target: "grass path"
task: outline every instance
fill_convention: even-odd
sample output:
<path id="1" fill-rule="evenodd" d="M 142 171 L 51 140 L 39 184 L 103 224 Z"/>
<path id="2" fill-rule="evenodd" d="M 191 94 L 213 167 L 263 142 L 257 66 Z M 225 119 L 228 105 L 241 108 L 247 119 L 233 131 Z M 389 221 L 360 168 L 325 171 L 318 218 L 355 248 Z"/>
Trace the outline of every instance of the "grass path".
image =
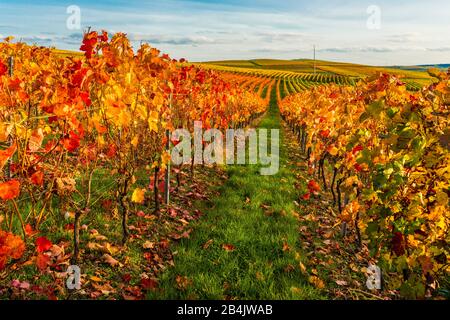
<path id="1" fill-rule="evenodd" d="M 280 129 L 280 169 L 278 174 L 273 176 L 261 176 L 259 172 L 260 165 L 230 166 L 228 170 L 229 179 L 219 190 L 221 195 L 203 208 L 204 216 L 195 226 L 190 239 L 183 240 L 176 249 L 175 265 L 160 276 L 159 290 L 148 294 L 150 299 L 317 299 L 325 298 L 322 293 L 309 283 L 307 277 L 302 274 L 299 265 L 302 260 L 302 254 L 299 241 L 299 222 L 292 213 L 295 209 L 294 202 L 298 196 L 294 186 L 295 180 L 294 172 L 288 162 L 288 154 L 284 141 L 284 133 L 281 127 L 281 121 L 276 101 L 275 89 L 271 94 L 271 105 L 267 114 L 260 123 L 259 128 Z"/>

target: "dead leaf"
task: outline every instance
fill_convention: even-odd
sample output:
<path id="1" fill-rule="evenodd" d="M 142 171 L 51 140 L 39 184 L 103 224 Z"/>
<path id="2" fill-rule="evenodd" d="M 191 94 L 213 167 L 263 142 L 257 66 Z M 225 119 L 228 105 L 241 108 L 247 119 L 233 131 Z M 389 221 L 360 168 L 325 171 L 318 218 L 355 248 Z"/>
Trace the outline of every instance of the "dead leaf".
<path id="1" fill-rule="evenodd" d="M 346 286 L 349 284 L 344 280 L 337 280 L 335 281 L 337 285 L 342 286 Z"/>
<path id="2" fill-rule="evenodd" d="M 115 266 L 119 265 L 120 264 L 118 260 L 114 259 L 111 255 L 107 254 L 104 254 L 102 257 L 102 261 L 114 267 Z"/>
<path id="3" fill-rule="evenodd" d="M 185 276 L 177 275 L 176 280 L 178 289 L 181 290 L 185 290 L 188 286 L 192 284 L 192 280 Z"/>
<path id="4" fill-rule="evenodd" d="M 146 290 L 152 290 L 157 288 L 158 282 L 156 280 L 149 278 L 142 278 L 141 281 L 141 287 Z"/>
<path id="5" fill-rule="evenodd" d="M 234 245 L 230 244 L 223 244 L 222 247 L 225 251 L 233 251 L 237 248 Z"/>
<path id="6" fill-rule="evenodd" d="M 299 262 L 299 266 L 302 273 L 305 274 L 307 273 L 307 269 L 306 268 L 302 262 Z"/>
<path id="7" fill-rule="evenodd" d="M 143 244 L 143 248 L 146 249 L 153 249 L 154 247 L 154 243 L 149 241 L 147 241 Z"/>
<path id="8" fill-rule="evenodd" d="M 91 280 L 95 282 L 102 282 L 102 279 L 96 276 L 91 276 L 90 279 Z"/>
<path id="9" fill-rule="evenodd" d="M 315 286 L 315 287 L 319 289 L 323 289 L 325 286 L 324 282 L 318 277 L 316 276 L 310 276 L 309 278 L 309 282 Z"/>
<path id="10" fill-rule="evenodd" d="M 207 241 L 202 247 L 204 250 L 208 249 L 213 242 L 213 239 L 211 239 Z"/>

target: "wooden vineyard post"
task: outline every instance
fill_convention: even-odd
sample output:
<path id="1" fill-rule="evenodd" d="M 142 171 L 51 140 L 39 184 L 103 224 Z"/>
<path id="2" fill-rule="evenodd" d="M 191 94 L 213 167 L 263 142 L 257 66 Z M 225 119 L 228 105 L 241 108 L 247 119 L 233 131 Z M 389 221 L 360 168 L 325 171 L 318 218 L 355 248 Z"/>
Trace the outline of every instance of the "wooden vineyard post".
<path id="1" fill-rule="evenodd" d="M 164 197 L 166 205 L 168 206 L 170 202 L 170 169 L 171 171 L 170 164 L 170 160 L 166 167 L 165 177 L 164 192 Z M 166 131 L 166 152 L 170 153 L 170 131 L 168 128 Z M 172 110 L 172 93 L 170 96 L 170 107 Z"/>
<path id="2" fill-rule="evenodd" d="M 14 60 L 13 56 L 10 56 L 8 60 L 9 74 L 10 77 L 12 77 L 14 72 Z M 7 179 L 11 179 L 11 160 L 12 162 L 11 156 L 8 160 L 6 168 L 6 175 Z M 11 147 L 12 143 L 12 138 L 9 134 L 8 141 L 8 142 Z"/>
<path id="3" fill-rule="evenodd" d="M 169 193 L 170 187 L 170 162 L 169 162 L 166 167 L 165 178 L 164 191 L 165 201 L 166 205 L 169 205 L 170 199 L 170 191 Z M 166 145 L 166 152 L 169 152 L 170 150 L 170 131 L 168 130 L 166 130 L 166 136 L 167 140 Z"/>

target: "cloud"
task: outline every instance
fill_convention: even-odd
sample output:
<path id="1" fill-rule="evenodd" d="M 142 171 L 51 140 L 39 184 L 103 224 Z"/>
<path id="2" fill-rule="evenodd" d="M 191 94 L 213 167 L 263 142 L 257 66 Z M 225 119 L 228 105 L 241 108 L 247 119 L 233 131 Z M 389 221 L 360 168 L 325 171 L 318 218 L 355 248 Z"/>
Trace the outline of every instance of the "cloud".
<path id="1" fill-rule="evenodd" d="M 291 43 L 297 41 L 302 41 L 310 38 L 307 34 L 303 33 L 291 32 L 281 32 L 271 31 L 269 32 L 256 32 L 254 35 L 264 42 L 283 42 L 284 44 L 289 43 Z"/>
<path id="2" fill-rule="evenodd" d="M 446 52 L 450 51 L 450 46 L 445 46 L 441 47 L 429 48 L 425 49 L 428 51 L 435 52 Z"/>
<path id="3" fill-rule="evenodd" d="M 44 35 L 29 35 L 31 36 L 17 37 L 16 36 L 16 40 L 23 42 L 34 44 L 45 45 L 51 45 L 49 44 L 53 43 L 54 39 L 53 37 L 49 37 Z"/>
<path id="4" fill-rule="evenodd" d="M 332 47 L 320 49 L 316 50 L 319 52 L 325 52 L 348 53 L 356 53 L 360 52 L 365 53 L 382 53 L 406 51 L 412 52 L 413 51 L 425 51 L 429 49 L 423 47 L 415 46 L 404 47 L 388 46 L 356 46 L 352 47 Z"/>
<path id="5" fill-rule="evenodd" d="M 393 43 L 400 43 L 417 42 L 421 35 L 420 33 L 416 32 L 410 32 L 408 33 L 394 34 L 386 36 L 386 40 Z"/>
<path id="6" fill-rule="evenodd" d="M 129 35 L 130 40 L 135 41 L 139 41 L 148 42 L 152 44 L 159 44 L 182 45 L 197 45 L 214 44 L 218 42 L 213 39 L 209 38 L 205 36 L 185 36 L 163 35 L 160 34 L 156 35 L 150 35 L 133 33 Z"/>

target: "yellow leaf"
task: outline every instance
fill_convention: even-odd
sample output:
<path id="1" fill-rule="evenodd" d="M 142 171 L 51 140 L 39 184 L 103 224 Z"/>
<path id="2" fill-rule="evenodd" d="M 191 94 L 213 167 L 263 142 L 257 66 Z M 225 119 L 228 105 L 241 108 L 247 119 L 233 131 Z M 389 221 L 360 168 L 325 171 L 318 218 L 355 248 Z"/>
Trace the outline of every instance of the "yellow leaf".
<path id="1" fill-rule="evenodd" d="M 142 204 L 143 203 L 145 198 L 145 194 L 146 190 L 144 189 L 136 188 L 133 193 L 132 196 L 132 200 L 133 202 Z"/>
<path id="2" fill-rule="evenodd" d="M 95 282 L 101 282 L 102 280 L 102 279 L 96 276 L 91 276 L 90 279 Z"/>
<path id="3" fill-rule="evenodd" d="M 439 191 L 436 195 L 436 199 L 438 204 L 444 206 L 448 205 L 449 198 L 448 197 L 446 193 L 442 191 Z"/>
<path id="4" fill-rule="evenodd" d="M 325 286 L 324 282 L 319 278 L 316 276 L 310 276 L 309 278 L 309 282 L 315 286 L 315 287 L 319 289 L 323 289 Z"/>
<path id="5" fill-rule="evenodd" d="M 327 151 L 333 156 L 336 156 L 338 153 L 338 148 L 337 148 L 334 146 L 332 147 Z"/>

